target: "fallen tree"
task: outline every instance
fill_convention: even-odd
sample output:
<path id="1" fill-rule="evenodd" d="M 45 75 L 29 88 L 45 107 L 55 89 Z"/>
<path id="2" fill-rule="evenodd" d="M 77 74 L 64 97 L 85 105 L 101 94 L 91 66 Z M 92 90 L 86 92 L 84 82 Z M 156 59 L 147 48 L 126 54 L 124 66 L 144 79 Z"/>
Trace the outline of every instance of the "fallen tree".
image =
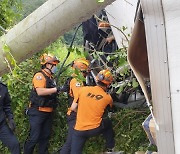
<path id="1" fill-rule="evenodd" d="M 0 75 L 8 71 L 8 67 L 4 58 L 5 55 L 3 51 L 4 45 L 8 46 L 10 50 L 12 55 L 18 63 L 33 55 L 35 53 L 39 51 L 47 46 L 54 41 L 60 36 L 77 24 L 85 20 L 91 16 L 95 12 L 103 8 L 109 4 L 113 2 L 113 0 L 106 0 L 102 3 L 99 3 L 95 0 L 75 0 L 77 1 L 71 0 L 55 0 L 53 1 L 49 0 L 27 17 L 8 31 L 8 33 L 0 38 L 0 58 L 1 62 L 0 69 Z"/>

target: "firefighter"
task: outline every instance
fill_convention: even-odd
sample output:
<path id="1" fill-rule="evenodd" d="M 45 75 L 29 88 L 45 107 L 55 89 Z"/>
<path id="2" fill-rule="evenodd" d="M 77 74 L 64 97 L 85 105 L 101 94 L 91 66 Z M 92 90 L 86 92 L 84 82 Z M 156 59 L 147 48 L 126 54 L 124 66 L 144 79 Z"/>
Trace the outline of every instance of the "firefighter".
<path id="1" fill-rule="evenodd" d="M 39 154 L 47 154 L 48 152 L 48 144 L 50 136 L 52 125 L 52 115 L 53 111 L 56 107 L 57 101 L 57 92 L 58 94 L 60 88 L 59 87 L 57 88 L 54 80 L 52 75 L 56 72 L 59 61 L 57 58 L 50 54 L 43 54 L 40 59 L 40 62 L 42 67 L 41 71 L 37 72 L 34 76 L 32 81 L 33 87 L 30 94 L 30 102 L 27 114 L 29 117 L 30 128 L 30 132 L 24 146 L 24 154 L 32 154 L 35 146 L 38 142 L 39 146 Z"/>
<path id="2" fill-rule="evenodd" d="M 78 94 L 78 90 L 83 86 L 87 84 L 85 82 L 81 82 L 77 80 L 75 75 L 73 74 L 67 81 L 64 86 L 66 88 L 65 92 L 66 91 L 68 92 L 68 96 L 69 106 L 67 114 L 68 132 L 67 138 L 65 143 L 61 149 L 60 152 L 60 154 L 70 154 L 71 150 L 72 135 L 74 126 L 75 125 L 76 117 L 76 112 L 72 111 L 70 107 L 72 104 L 74 97 Z M 89 68 L 89 61 L 84 58 L 80 58 L 80 59 L 75 60 L 72 65 L 72 68 L 81 71 L 82 75 L 85 77 L 87 76 Z"/>
<path id="3" fill-rule="evenodd" d="M 4 84 L 0 82 L 0 139 L 4 145 L 8 147 L 12 154 L 20 154 L 20 148 L 19 143 L 16 137 L 13 132 L 15 131 L 15 124 L 13 118 L 13 114 L 11 110 L 11 104 L 10 106 L 11 101 L 9 93 L 7 88 Z M 7 118 L 7 122 L 6 120 Z"/>
<path id="4" fill-rule="evenodd" d="M 104 134 L 103 135 L 106 141 L 106 147 L 108 152 L 112 152 L 115 144 L 114 137 L 114 133 L 111 122 L 108 118 L 104 119 L 102 118 L 104 111 L 108 105 L 112 107 L 112 99 L 110 95 L 106 92 L 107 89 L 110 85 L 113 80 L 112 73 L 108 70 L 103 70 L 98 73 L 96 77 L 97 81 L 97 86 L 86 86 L 81 88 L 78 93 L 78 96 L 74 98 L 74 100 L 71 107 L 71 110 L 76 111 L 77 109 L 77 116 L 76 123 L 74 129 L 72 140 L 71 150 L 71 154 L 82 154 L 83 147 L 86 141 L 89 137 L 95 136 L 100 134 Z M 77 108 L 78 105 L 78 110 Z"/>

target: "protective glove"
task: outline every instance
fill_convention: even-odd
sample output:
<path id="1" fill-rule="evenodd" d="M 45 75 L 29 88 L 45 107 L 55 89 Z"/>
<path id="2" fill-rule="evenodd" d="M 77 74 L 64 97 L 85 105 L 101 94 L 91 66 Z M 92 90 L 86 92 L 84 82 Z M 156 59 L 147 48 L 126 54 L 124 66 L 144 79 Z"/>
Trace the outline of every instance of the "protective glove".
<path id="1" fill-rule="evenodd" d="M 67 92 L 68 90 L 68 86 L 66 85 L 58 87 L 57 88 L 57 93 L 62 92 Z"/>
<path id="2" fill-rule="evenodd" d="M 27 107 L 25 107 L 24 111 L 24 115 L 27 116 L 28 114 L 29 108 Z"/>
<path id="3" fill-rule="evenodd" d="M 61 88 L 62 90 L 62 87 L 56 87 L 57 89 L 57 93 L 58 93 L 62 92 Z"/>
<path id="4" fill-rule="evenodd" d="M 15 131 L 16 126 L 13 118 L 9 118 L 8 120 L 8 124 L 11 130 L 14 131 Z"/>
<path id="5" fill-rule="evenodd" d="M 111 118 L 112 118 L 113 113 L 112 112 L 108 112 L 108 117 Z"/>

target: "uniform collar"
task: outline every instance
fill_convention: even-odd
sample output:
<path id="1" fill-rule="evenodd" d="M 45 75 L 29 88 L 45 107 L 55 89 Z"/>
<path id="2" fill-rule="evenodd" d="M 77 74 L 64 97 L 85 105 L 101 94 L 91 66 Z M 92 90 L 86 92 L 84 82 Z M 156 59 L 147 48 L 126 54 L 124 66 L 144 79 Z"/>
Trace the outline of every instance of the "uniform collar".
<path id="1" fill-rule="evenodd" d="M 98 85 L 95 87 L 97 87 L 103 91 L 107 92 L 106 91 L 103 87 L 102 87 Z"/>

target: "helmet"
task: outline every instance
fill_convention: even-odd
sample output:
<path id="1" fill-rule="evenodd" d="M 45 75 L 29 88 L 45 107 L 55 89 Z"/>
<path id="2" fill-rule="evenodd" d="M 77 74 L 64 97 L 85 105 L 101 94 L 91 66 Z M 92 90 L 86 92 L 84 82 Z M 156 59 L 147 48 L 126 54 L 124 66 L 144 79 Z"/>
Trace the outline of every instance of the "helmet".
<path id="1" fill-rule="evenodd" d="M 97 74 L 96 79 L 96 80 L 101 82 L 108 86 L 112 83 L 113 79 L 113 77 L 111 73 L 107 68 L 106 70 L 102 70 Z"/>
<path id="2" fill-rule="evenodd" d="M 80 59 L 75 60 L 73 63 L 72 67 L 76 69 L 79 69 L 81 71 L 87 71 L 89 67 L 89 61 L 87 59 L 83 58 L 78 58 Z"/>
<path id="3" fill-rule="evenodd" d="M 106 28 L 110 28 L 110 24 L 108 22 L 100 21 L 98 25 L 98 28 L 103 28 L 101 29 Z"/>
<path id="4" fill-rule="evenodd" d="M 40 58 L 40 62 L 42 66 L 43 65 L 47 63 L 54 64 L 55 64 L 55 65 L 59 63 L 59 60 L 54 56 L 50 54 L 45 54 L 47 53 L 43 54 Z"/>

